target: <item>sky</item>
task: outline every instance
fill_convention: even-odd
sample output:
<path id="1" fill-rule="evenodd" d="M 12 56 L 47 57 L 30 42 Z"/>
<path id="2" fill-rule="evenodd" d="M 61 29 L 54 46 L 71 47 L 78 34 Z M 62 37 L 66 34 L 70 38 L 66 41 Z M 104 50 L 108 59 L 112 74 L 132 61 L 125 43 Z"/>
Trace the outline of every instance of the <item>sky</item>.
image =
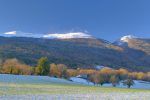
<path id="1" fill-rule="evenodd" d="M 85 32 L 95 37 L 105 39 L 109 41 L 114 41 L 125 35 L 130 35 L 128 34 L 134 35 L 139 37 L 143 37 L 150 38 L 150 0 L 0 0 L 0 32 L 17 31 L 27 32 L 37 34 L 55 33 L 78 32 Z"/>

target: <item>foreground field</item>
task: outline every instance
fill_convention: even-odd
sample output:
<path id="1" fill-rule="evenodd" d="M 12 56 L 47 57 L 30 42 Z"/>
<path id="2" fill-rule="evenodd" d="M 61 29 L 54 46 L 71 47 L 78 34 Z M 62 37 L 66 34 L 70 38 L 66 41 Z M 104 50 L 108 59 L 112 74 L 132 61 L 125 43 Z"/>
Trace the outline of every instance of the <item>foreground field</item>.
<path id="1" fill-rule="evenodd" d="M 48 77 L 36 76 L 26 76 L 8 75 L 0 75 L 0 100 L 150 100 L 150 90 L 136 89 L 131 89 L 115 88 L 111 88 L 91 86 L 86 86 L 77 84 L 66 80 L 53 78 Z"/>

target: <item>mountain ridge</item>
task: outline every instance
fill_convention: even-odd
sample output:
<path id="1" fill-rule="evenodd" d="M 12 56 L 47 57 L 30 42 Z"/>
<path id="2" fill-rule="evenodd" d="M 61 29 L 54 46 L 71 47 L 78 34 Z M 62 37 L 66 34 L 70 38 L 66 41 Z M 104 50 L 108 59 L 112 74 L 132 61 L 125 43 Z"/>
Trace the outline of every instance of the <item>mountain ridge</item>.
<path id="1" fill-rule="evenodd" d="M 150 70 L 150 64 L 149 59 L 150 61 L 150 56 L 148 55 L 150 48 L 146 45 L 145 47 L 145 43 L 149 45 L 150 41 L 149 39 L 146 40 L 140 39 L 140 43 L 136 41 L 134 42 L 133 43 L 129 41 L 129 45 L 127 46 L 126 47 L 118 45 L 102 39 L 90 38 L 80 38 L 60 39 L 39 38 L 23 37 L 8 37 L 0 36 L 0 58 L 3 59 L 16 58 L 25 63 L 34 66 L 39 58 L 43 56 L 47 56 L 48 57 L 50 62 L 53 63 L 62 63 L 67 65 L 71 68 L 81 67 L 82 68 L 93 68 L 97 65 L 101 65 L 110 67 L 115 68 L 125 68 L 129 70 L 144 71 Z M 133 44 L 131 47 L 130 45 L 132 44 Z M 138 45 L 133 45 L 136 44 L 138 44 Z M 146 47 L 148 48 L 143 48 Z"/>
<path id="2" fill-rule="evenodd" d="M 9 37 L 26 37 L 37 38 L 41 38 L 56 39 L 66 39 L 81 38 L 94 38 L 94 37 L 84 32 L 75 32 L 61 33 L 53 33 L 49 34 L 51 33 L 45 34 L 36 34 L 27 32 L 17 31 L 8 31 L 10 32 L 5 32 L 0 34 L 0 36 Z"/>

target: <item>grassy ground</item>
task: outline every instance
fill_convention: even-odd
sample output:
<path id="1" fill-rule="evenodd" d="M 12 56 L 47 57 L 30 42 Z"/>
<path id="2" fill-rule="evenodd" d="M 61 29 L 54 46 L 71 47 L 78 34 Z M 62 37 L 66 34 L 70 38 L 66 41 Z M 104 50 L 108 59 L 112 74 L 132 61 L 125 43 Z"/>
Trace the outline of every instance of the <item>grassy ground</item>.
<path id="1" fill-rule="evenodd" d="M 56 79 L 48 77 L 34 76 L 24 76 L 6 75 L 0 75 L 0 100 L 150 100 L 150 90 L 138 89 L 117 88 L 112 88 L 96 86 L 88 86 L 75 84 L 71 82 L 61 79 Z"/>
<path id="2" fill-rule="evenodd" d="M 48 99 L 57 100 L 73 100 L 71 99 L 75 100 L 79 99 L 84 100 L 93 100 L 91 99 L 98 100 L 142 100 L 149 100 L 150 98 L 150 90 L 136 89 L 132 89 L 114 88 L 109 88 L 92 86 L 74 85 L 55 84 L 22 84 L 6 83 L 2 83 L 1 81 L 0 86 L 0 100 L 3 99 L 8 98 L 5 100 L 9 99 L 12 100 L 12 98 L 15 100 L 20 98 L 20 100 L 27 100 L 25 99 L 32 100 L 40 100 L 40 98 L 43 100 L 43 99 L 48 100 Z M 102 99 L 99 99 L 100 98 Z"/>

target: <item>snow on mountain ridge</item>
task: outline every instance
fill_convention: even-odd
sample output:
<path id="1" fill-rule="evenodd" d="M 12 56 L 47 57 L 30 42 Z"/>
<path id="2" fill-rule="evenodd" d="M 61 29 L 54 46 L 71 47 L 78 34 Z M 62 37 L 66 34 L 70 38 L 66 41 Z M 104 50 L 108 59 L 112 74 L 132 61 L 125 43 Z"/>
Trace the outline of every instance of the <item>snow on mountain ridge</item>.
<path id="1" fill-rule="evenodd" d="M 126 44 L 130 41 L 128 40 L 135 39 L 138 37 L 131 35 L 127 35 L 120 38 L 120 39 L 114 42 L 114 44 L 121 46 L 124 45 L 128 45 Z"/>
<path id="2" fill-rule="evenodd" d="M 71 32 L 69 33 L 60 34 L 58 33 L 53 34 L 49 34 L 42 36 L 45 38 L 55 38 L 64 39 L 77 38 L 92 38 L 92 36 L 82 32 Z"/>
<path id="3" fill-rule="evenodd" d="M 41 36 L 39 33 L 38 35 L 36 34 L 26 32 L 16 31 L 11 31 L 9 32 L 1 33 L 0 36 L 9 37 L 29 37 L 40 38 Z"/>
<path id="4" fill-rule="evenodd" d="M 29 33 L 18 31 L 11 31 L 9 32 L 1 33 L 0 36 L 9 37 L 29 37 L 38 38 L 42 38 L 55 39 L 55 38 L 58 39 L 63 39 L 78 38 L 94 38 L 92 36 L 83 32 L 74 32 L 59 34 L 61 33 L 47 34 L 37 34 Z"/>
<path id="5" fill-rule="evenodd" d="M 16 35 L 17 32 L 16 31 L 12 31 L 10 32 L 6 32 L 3 34 L 10 35 Z"/>
<path id="6" fill-rule="evenodd" d="M 120 38 L 120 41 L 126 42 L 130 41 L 128 40 L 131 39 L 138 38 L 132 35 L 125 35 L 127 36 L 122 36 L 124 37 Z"/>

